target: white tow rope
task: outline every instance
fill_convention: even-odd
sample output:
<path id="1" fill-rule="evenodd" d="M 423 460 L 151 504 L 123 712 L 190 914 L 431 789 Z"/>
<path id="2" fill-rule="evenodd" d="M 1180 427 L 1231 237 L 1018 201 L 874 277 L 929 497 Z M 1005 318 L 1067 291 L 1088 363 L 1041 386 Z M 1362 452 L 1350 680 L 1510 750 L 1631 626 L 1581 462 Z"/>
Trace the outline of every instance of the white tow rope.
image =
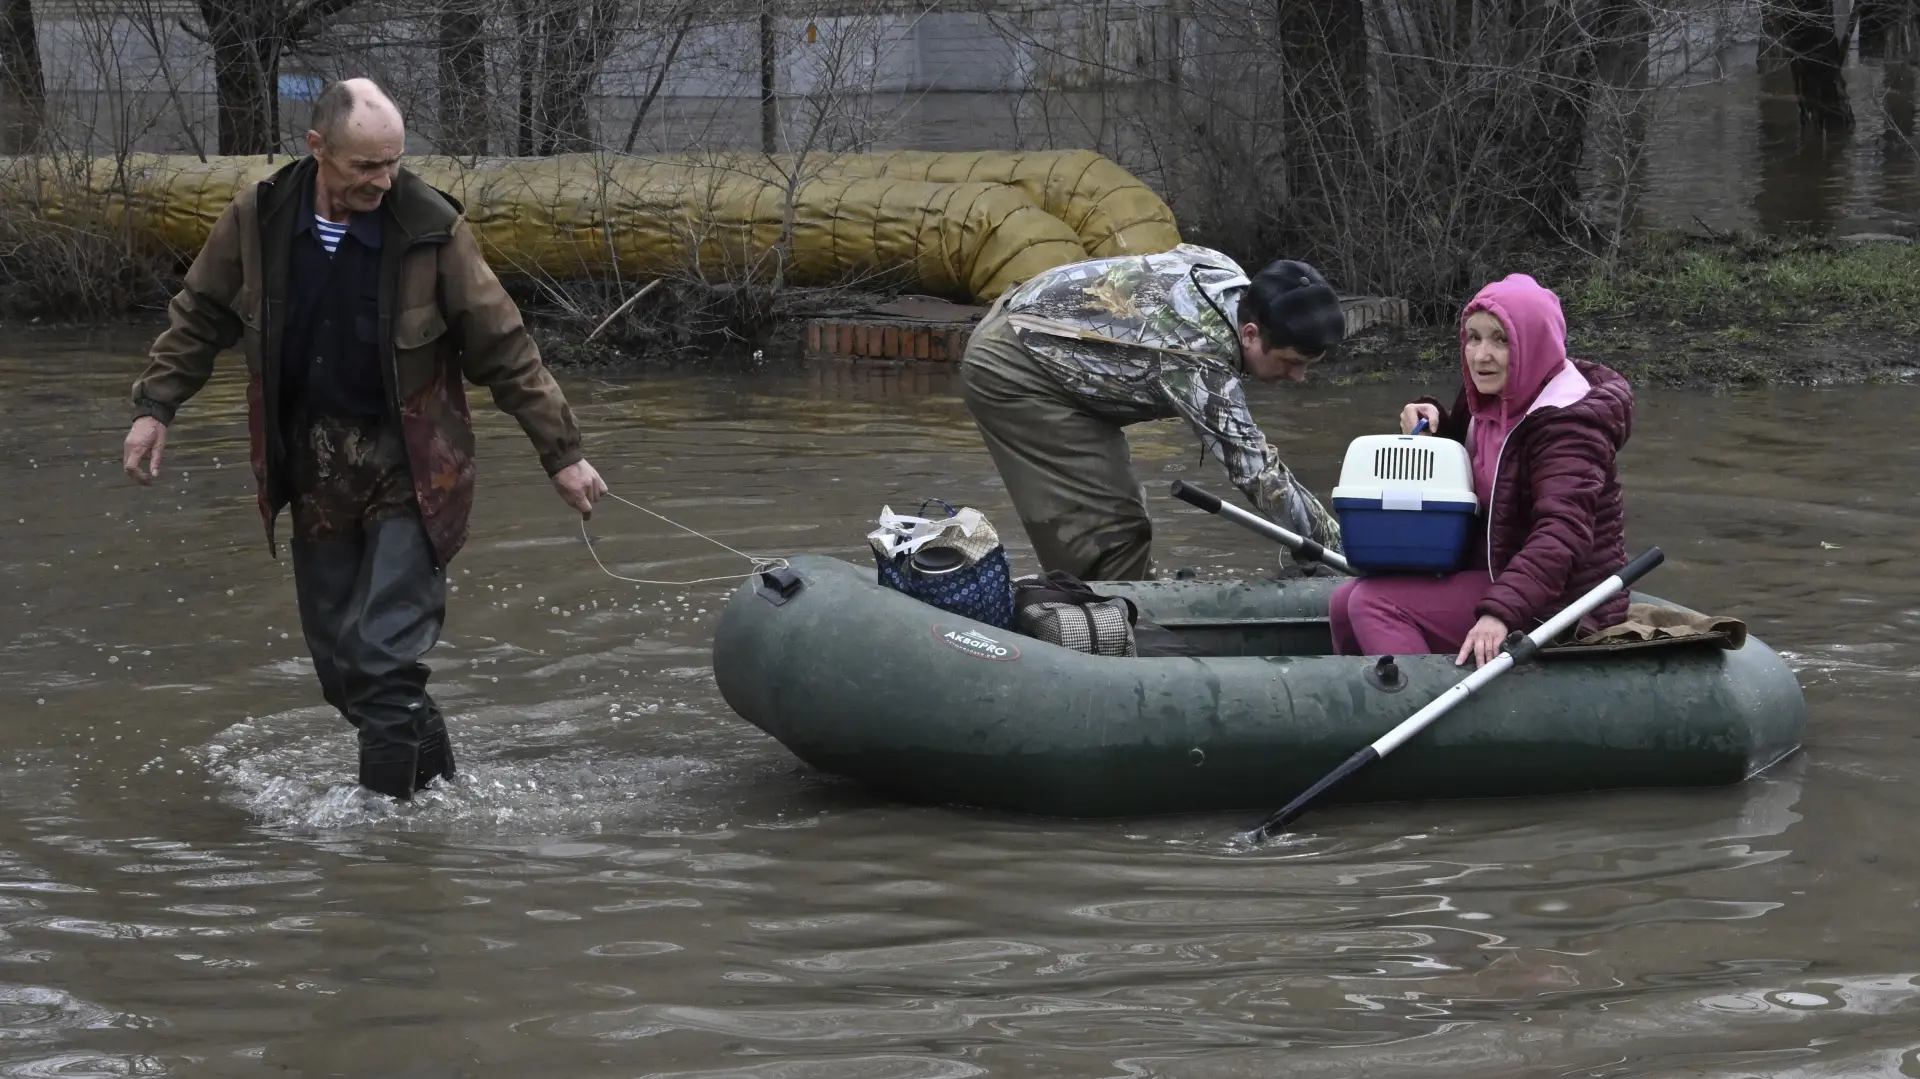
<path id="1" fill-rule="evenodd" d="M 785 558 L 757 556 L 743 552 L 696 530 L 672 520 L 646 507 L 608 491 L 605 496 L 659 519 L 681 530 L 711 543 L 752 563 L 753 568 L 744 573 L 680 581 L 661 581 L 624 576 L 609 569 L 600 558 L 587 531 L 587 520 L 583 517 L 580 524 L 582 537 L 590 554 L 603 573 L 610 577 L 624 582 L 663 586 L 689 586 L 699 584 L 743 580 L 765 571 L 787 568 L 788 564 Z"/>

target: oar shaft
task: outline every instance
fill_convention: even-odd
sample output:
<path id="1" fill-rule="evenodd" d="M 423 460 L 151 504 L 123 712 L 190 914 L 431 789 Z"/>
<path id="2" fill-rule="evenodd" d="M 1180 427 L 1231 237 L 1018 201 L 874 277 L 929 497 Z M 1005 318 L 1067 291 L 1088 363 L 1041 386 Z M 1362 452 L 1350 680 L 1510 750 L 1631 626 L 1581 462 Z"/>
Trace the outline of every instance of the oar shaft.
<path id="1" fill-rule="evenodd" d="M 1659 547 L 1653 547 L 1631 561 L 1619 571 L 1597 584 L 1573 604 L 1550 619 L 1528 636 L 1537 650 L 1565 630 L 1571 627 L 1616 592 L 1629 589 L 1636 581 L 1664 561 L 1664 554 Z"/>
<path id="2" fill-rule="evenodd" d="M 1412 716 L 1372 743 L 1371 747 L 1380 758 L 1388 755 L 1435 720 L 1514 665 L 1514 660 L 1508 652 L 1503 651 L 1460 682 L 1452 686 Z"/>
<path id="3" fill-rule="evenodd" d="M 1344 556 L 1311 539 L 1299 535 L 1257 514 L 1228 503 L 1201 487 L 1177 479 L 1172 485 L 1171 493 L 1176 497 L 1210 513 L 1223 517 L 1292 549 L 1305 559 L 1316 560 L 1348 574 L 1354 572 Z"/>
<path id="4" fill-rule="evenodd" d="M 1407 720 L 1356 753 L 1261 824 L 1256 832 L 1260 838 L 1266 838 L 1302 814 L 1321 794 L 1382 759 L 1422 729 L 1513 665 L 1513 658 L 1504 651 L 1422 708 Z"/>
<path id="5" fill-rule="evenodd" d="M 1454 706 L 1517 663 L 1531 659 L 1534 654 L 1617 592 L 1623 590 L 1663 560 L 1663 554 L 1656 546 L 1592 588 L 1578 599 L 1518 641 L 1510 638 L 1501 653 L 1372 744 L 1378 755 L 1384 757 Z"/>
<path id="6" fill-rule="evenodd" d="M 1375 741 L 1352 755 L 1342 764 L 1256 828 L 1256 838 L 1264 839 L 1302 814 L 1322 794 L 1385 757 L 1469 696 L 1514 666 L 1532 659 L 1539 649 L 1614 594 L 1630 588 L 1633 583 L 1664 561 L 1664 552 L 1653 546 L 1527 635 L 1511 634 L 1498 655 Z"/>

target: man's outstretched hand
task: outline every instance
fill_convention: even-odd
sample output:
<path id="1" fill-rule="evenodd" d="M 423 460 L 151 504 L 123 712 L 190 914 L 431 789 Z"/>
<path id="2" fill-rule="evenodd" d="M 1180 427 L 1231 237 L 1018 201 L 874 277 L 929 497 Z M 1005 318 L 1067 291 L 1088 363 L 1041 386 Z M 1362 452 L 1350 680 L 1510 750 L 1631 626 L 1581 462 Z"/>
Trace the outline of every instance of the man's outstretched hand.
<path id="1" fill-rule="evenodd" d="M 591 519 L 594 505 L 609 489 L 592 465 L 583 459 L 555 474 L 552 478 L 555 488 L 566 503 L 580 513 L 583 519 Z"/>
<path id="2" fill-rule="evenodd" d="M 143 485 L 150 484 L 153 478 L 158 477 L 166 436 L 166 427 L 157 419 L 149 416 L 136 419 L 123 444 L 123 467 L 127 475 Z M 149 471 L 143 471 L 141 462 L 150 460 Z"/>

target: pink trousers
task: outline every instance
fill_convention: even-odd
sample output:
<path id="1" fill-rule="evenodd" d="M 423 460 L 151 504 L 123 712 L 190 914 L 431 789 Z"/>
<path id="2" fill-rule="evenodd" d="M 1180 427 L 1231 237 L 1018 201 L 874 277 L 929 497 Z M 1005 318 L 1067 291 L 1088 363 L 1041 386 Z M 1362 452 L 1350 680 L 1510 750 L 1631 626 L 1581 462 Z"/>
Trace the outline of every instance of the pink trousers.
<path id="1" fill-rule="evenodd" d="M 1335 653 L 1343 655 L 1404 655 L 1434 653 L 1455 655 L 1477 619 L 1473 609 L 1490 584 L 1486 569 L 1471 569 L 1441 578 L 1413 577 L 1360 578 L 1344 583 L 1334 592 L 1330 606 L 1330 619 Z"/>

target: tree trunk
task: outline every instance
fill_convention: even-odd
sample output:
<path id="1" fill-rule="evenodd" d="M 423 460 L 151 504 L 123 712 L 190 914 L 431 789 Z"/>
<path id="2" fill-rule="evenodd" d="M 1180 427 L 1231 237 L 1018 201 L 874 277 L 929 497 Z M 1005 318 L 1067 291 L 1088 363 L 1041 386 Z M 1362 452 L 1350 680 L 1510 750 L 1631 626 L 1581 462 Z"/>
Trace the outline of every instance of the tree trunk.
<path id="1" fill-rule="evenodd" d="M 485 155 L 488 151 L 489 111 L 487 105 L 487 78 L 483 12 L 477 0 L 447 0 L 441 14 L 439 49 L 439 104 L 442 150 L 453 155 Z"/>
<path id="2" fill-rule="evenodd" d="M 277 152 L 280 141 L 280 116 L 278 88 L 280 60 L 291 43 L 307 38 L 317 23 L 351 5 L 355 0 L 316 0 L 288 9 L 275 0 L 199 0 L 199 8 L 213 55 L 220 154 L 249 155 Z"/>
<path id="3" fill-rule="evenodd" d="M 516 136 L 514 150 L 516 156 L 527 157 L 536 155 L 536 124 L 537 126 L 535 87 L 539 84 L 541 75 L 538 66 L 541 53 L 538 47 L 534 14 L 530 9 L 530 0 L 516 0 L 514 7 L 515 24 L 519 43 L 517 65 L 519 71 L 518 102 L 516 112 Z"/>
<path id="4" fill-rule="evenodd" d="M 1910 64 L 1889 64 L 1886 69 L 1882 106 L 1887 118 L 1887 127 L 1883 135 L 1890 148 L 1896 144 L 1903 146 L 1915 132 L 1915 70 Z"/>
<path id="5" fill-rule="evenodd" d="M 1370 136 L 1367 84 L 1368 52 L 1363 0 L 1277 0 L 1275 36 L 1282 67 L 1285 156 L 1288 176 L 1288 201 L 1305 209 L 1309 220 L 1300 223 L 1331 239 L 1341 230 L 1326 228 L 1360 205 L 1354 185 L 1363 172 Z"/>
<path id="6" fill-rule="evenodd" d="M 28 153 L 39 145 L 45 122 L 45 85 L 31 0 L 0 0 L 0 153 Z"/>
<path id="7" fill-rule="evenodd" d="M 1296 131 L 1330 149 L 1349 148 L 1364 137 L 1367 126 L 1367 43 L 1363 0 L 1278 0 L 1276 34 L 1288 94 L 1287 109 Z"/>
<path id="8" fill-rule="evenodd" d="M 1844 213 L 1851 134 L 1807 127 L 1795 93 L 1795 82 L 1789 58 L 1775 55 L 1760 67 L 1761 91 L 1757 113 L 1758 149 L 1758 175 L 1752 205 L 1758 227 L 1764 234 L 1829 234 Z"/>
<path id="9" fill-rule="evenodd" d="M 1916 0 L 1860 0 L 1858 6 L 1859 48 L 1862 58 L 1911 59 L 1912 32 L 1916 11 Z"/>
<path id="10" fill-rule="evenodd" d="M 1601 158 L 1598 169 L 1602 191 L 1608 203 L 1603 209 L 1609 226 L 1622 230 L 1632 223 L 1644 174 L 1644 153 L 1648 129 L 1650 45 L 1654 26 L 1649 0 L 1615 0 L 1599 12 L 1595 22 L 1595 61 L 1600 91 L 1608 103 L 1598 111 L 1602 128 L 1596 132 Z"/>
<path id="11" fill-rule="evenodd" d="M 269 59 L 265 51 L 265 37 L 254 24 L 253 12 L 240 5 L 224 6 L 217 0 L 201 0 L 213 49 L 219 152 L 224 155 L 252 155 L 269 153 L 277 141 L 272 123 L 273 110 L 270 98 L 277 96 L 277 84 L 268 81 Z"/>
<path id="12" fill-rule="evenodd" d="M 541 110 L 548 126 L 542 153 L 558 153 L 587 150 L 595 145 L 590 107 L 591 93 L 613 39 L 619 12 L 616 0 L 596 0 L 590 7 L 571 3 L 552 14 L 546 43 L 544 96 Z"/>
<path id="13" fill-rule="evenodd" d="M 1887 121 L 1882 131 L 1879 181 L 1881 205 L 1899 205 L 1904 193 L 1911 190 L 1920 167 L 1911 142 L 1915 119 L 1915 69 L 1911 64 L 1890 63 L 1885 66 L 1885 79 L 1882 105 Z"/>
<path id="14" fill-rule="evenodd" d="M 1526 73 L 1531 88 L 1518 91 L 1531 97 L 1524 119 L 1504 142 L 1504 175 L 1514 179 L 1520 206 L 1528 208 L 1531 232 L 1545 237 L 1564 239 L 1581 224 L 1580 165 L 1586 146 L 1597 67 L 1595 23 L 1577 21 L 1572 11 L 1556 6 L 1527 3 L 1511 7 L 1508 32 L 1524 44 L 1538 69 Z"/>
<path id="15" fill-rule="evenodd" d="M 1886 43 L 1897 17 L 1898 9 L 1903 5 L 1896 0 L 1860 0 L 1858 7 L 1859 52 L 1862 59 L 1883 57 Z"/>
<path id="16" fill-rule="evenodd" d="M 760 68 L 761 84 L 761 141 L 764 154 L 772 154 L 777 151 L 779 122 L 776 79 L 777 55 L 776 22 L 771 0 L 763 0 L 759 17 Z"/>
<path id="17" fill-rule="evenodd" d="M 1847 48 L 1844 30 L 1836 27 L 1834 0 L 1767 0 L 1763 27 L 1769 45 L 1788 60 L 1799 105 L 1800 124 L 1826 131 L 1849 131 L 1856 123 L 1843 74 Z"/>
<path id="18" fill-rule="evenodd" d="M 570 38 L 574 32 L 575 8 L 570 4 L 549 0 L 548 10 L 543 14 L 545 32 L 540 37 L 542 80 L 539 90 L 538 112 L 540 123 L 537 153 L 542 156 L 553 155 L 565 139 L 574 119 L 569 114 L 566 86 L 572 76 L 568 58 Z"/>

